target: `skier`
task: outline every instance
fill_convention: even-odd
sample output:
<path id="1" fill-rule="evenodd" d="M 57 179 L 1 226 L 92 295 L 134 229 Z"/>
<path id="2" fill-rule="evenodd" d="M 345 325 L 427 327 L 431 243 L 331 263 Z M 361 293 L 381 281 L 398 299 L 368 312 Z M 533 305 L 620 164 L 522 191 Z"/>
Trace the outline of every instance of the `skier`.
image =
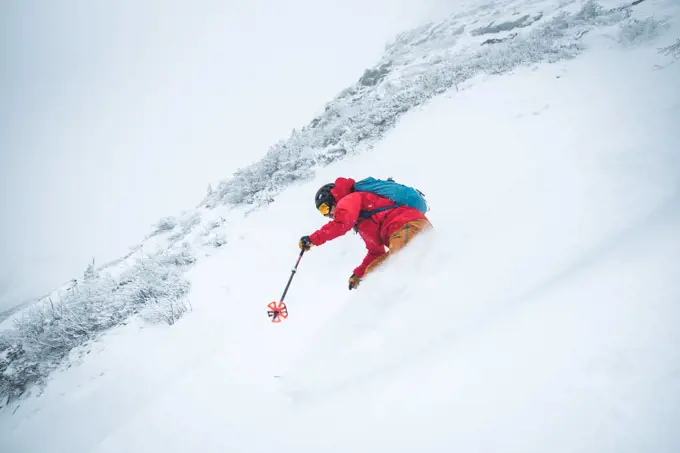
<path id="1" fill-rule="evenodd" d="M 374 270 L 389 256 L 400 250 L 418 234 L 432 227 L 425 215 L 417 209 L 406 206 L 398 206 L 391 200 L 369 192 L 355 191 L 353 179 L 338 177 L 335 182 L 322 186 L 315 195 L 316 208 L 325 216 L 332 220 L 315 232 L 299 239 L 299 247 L 307 252 L 312 246 L 318 246 L 343 235 L 353 228 L 358 232 L 364 241 L 368 252 L 362 263 L 355 269 L 349 279 L 349 290 L 356 289 L 364 276 Z"/>

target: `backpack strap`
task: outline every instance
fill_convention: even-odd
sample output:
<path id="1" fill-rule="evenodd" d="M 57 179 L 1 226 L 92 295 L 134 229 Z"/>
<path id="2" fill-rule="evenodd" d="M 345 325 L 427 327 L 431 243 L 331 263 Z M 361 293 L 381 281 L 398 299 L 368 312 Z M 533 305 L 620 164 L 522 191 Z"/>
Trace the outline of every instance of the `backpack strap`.
<path id="1" fill-rule="evenodd" d="M 370 217 L 375 214 L 386 210 L 396 208 L 397 206 L 395 205 L 393 206 L 389 206 L 378 208 L 374 210 L 366 211 L 361 211 L 359 215 L 360 219 L 365 219 Z"/>
<path id="2" fill-rule="evenodd" d="M 389 206 L 378 208 L 374 210 L 366 211 L 361 211 L 358 219 L 354 226 L 354 231 L 358 233 L 358 225 L 364 220 L 368 218 L 369 218 L 375 214 L 386 210 L 393 209 L 399 207 L 396 205 L 392 206 Z"/>

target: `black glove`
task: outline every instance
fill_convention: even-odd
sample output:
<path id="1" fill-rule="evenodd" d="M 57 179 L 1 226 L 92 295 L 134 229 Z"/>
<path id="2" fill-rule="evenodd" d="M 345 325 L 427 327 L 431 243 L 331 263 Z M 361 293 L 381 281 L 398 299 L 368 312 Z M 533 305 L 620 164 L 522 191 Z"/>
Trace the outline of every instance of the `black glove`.
<path id="1" fill-rule="evenodd" d="M 313 245 L 311 241 L 309 236 L 303 236 L 299 241 L 299 248 L 305 251 L 308 251 Z"/>
<path id="2" fill-rule="evenodd" d="M 349 283 L 349 290 L 356 289 L 359 285 L 361 281 L 361 278 L 353 274 L 352 274 L 348 281 Z"/>

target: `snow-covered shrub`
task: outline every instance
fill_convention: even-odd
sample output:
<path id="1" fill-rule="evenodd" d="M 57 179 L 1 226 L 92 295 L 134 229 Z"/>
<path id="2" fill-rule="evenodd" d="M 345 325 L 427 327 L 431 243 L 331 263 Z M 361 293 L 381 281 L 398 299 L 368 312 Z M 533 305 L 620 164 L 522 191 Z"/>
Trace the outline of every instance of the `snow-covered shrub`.
<path id="1" fill-rule="evenodd" d="M 92 262 L 89 264 L 84 272 L 83 277 L 86 280 L 92 280 L 97 278 L 99 274 L 95 266 L 95 259 L 93 258 Z"/>
<path id="2" fill-rule="evenodd" d="M 664 55 L 668 56 L 672 56 L 674 58 L 680 58 L 680 37 L 674 44 L 660 49 L 659 52 Z"/>
<path id="3" fill-rule="evenodd" d="M 179 224 L 178 220 L 174 216 L 170 216 L 162 218 L 158 221 L 154 227 L 153 235 L 172 230 Z"/>
<path id="4" fill-rule="evenodd" d="M 380 82 L 389 74 L 390 68 L 392 63 L 389 60 L 388 62 L 381 64 L 375 69 L 367 69 L 359 80 L 359 84 L 366 86 L 372 86 L 376 85 Z"/>
<path id="5" fill-rule="evenodd" d="M 203 235 L 201 245 L 217 248 L 224 246 L 228 241 L 225 233 L 218 229 L 214 229 Z"/>
<path id="6" fill-rule="evenodd" d="M 129 317 L 148 309 L 157 314 L 159 319 L 171 325 L 191 308 L 186 297 L 191 287 L 183 272 L 196 260 L 187 244 L 139 260 L 117 278 L 103 273 L 78 281 L 56 302 L 39 304 L 25 311 L 15 319 L 13 328 L 0 333 L 0 397 L 16 398 L 26 391 L 31 385 L 43 383 L 48 373 L 63 363 L 72 349 L 94 339 L 104 331 L 122 323 Z M 147 320 L 153 317 L 143 316 Z"/>
<path id="7" fill-rule="evenodd" d="M 168 239 L 173 242 L 178 241 L 186 237 L 192 230 L 195 227 L 201 223 L 201 216 L 197 213 L 193 213 L 193 214 L 185 216 L 180 220 L 178 221 L 179 229 L 171 235 L 170 235 Z"/>
<path id="8" fill-rule="evenodd" d="M 479 28 L 471 31 L 471 36 L 478 36 L 486 34 L 495 34 L 516 29 L 517 28 L 523 28 L 528 27 L 542 18 L 543 14 L 542 13 L 533 17 L 526 15 L 514 21 L 503 22 L 499 24 L 493 22 L 484 27 Z"/>
<path id="9" fill-rule="evenodd" d="M 151 302 L 140 312 L 141 317 L 146 321 L 152 323 L 167 323 L 168 325 L 172 325 L 186 313 L 191 310 L 191 305 L 188 299 L 184 298 L 181 298 L 176 300 L 168 299 L 158 299 Z"/>
<path id="10" fill-rule="evenodd" d="M 657 20 L 657 19 L 651 17 L 643 20 L 632 19 L 621 26 L 619 30 L 618 41 L 625 45 L 630 45 L 652 40 L 660 35 L 664 31 L 670 27 L 667 22 Z"/>

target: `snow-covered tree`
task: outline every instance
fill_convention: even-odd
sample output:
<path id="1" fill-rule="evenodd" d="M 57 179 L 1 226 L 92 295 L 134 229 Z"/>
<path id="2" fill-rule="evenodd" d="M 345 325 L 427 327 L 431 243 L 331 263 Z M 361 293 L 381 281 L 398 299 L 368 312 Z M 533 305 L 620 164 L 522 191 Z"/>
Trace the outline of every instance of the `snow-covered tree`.
<path id="1" fill-rule="evenodd" d="M 189 282 L 184 276 L 185 270 L 196 261 L 188 244 L 183 245 L 162 251 L 152 256 L 141 258 L 117 278 L 105 273 L 86 272 L 86 278 L 76 283 L 55 302 L 50 299 L 50 303 L 38 304 L 24 311 L 16 318 L 12 329 L 0 333 L 0 397 L 15 398 L 25 392 L 31 385 L 43 383 L 48 373 L 62 364 L 72 349 L 94 339 L 103 332 L 123 322 L 131 316 L 138 313 L 147 321 L 173 324 L 191 308 L 187 298 L 190 288 Z"/>

